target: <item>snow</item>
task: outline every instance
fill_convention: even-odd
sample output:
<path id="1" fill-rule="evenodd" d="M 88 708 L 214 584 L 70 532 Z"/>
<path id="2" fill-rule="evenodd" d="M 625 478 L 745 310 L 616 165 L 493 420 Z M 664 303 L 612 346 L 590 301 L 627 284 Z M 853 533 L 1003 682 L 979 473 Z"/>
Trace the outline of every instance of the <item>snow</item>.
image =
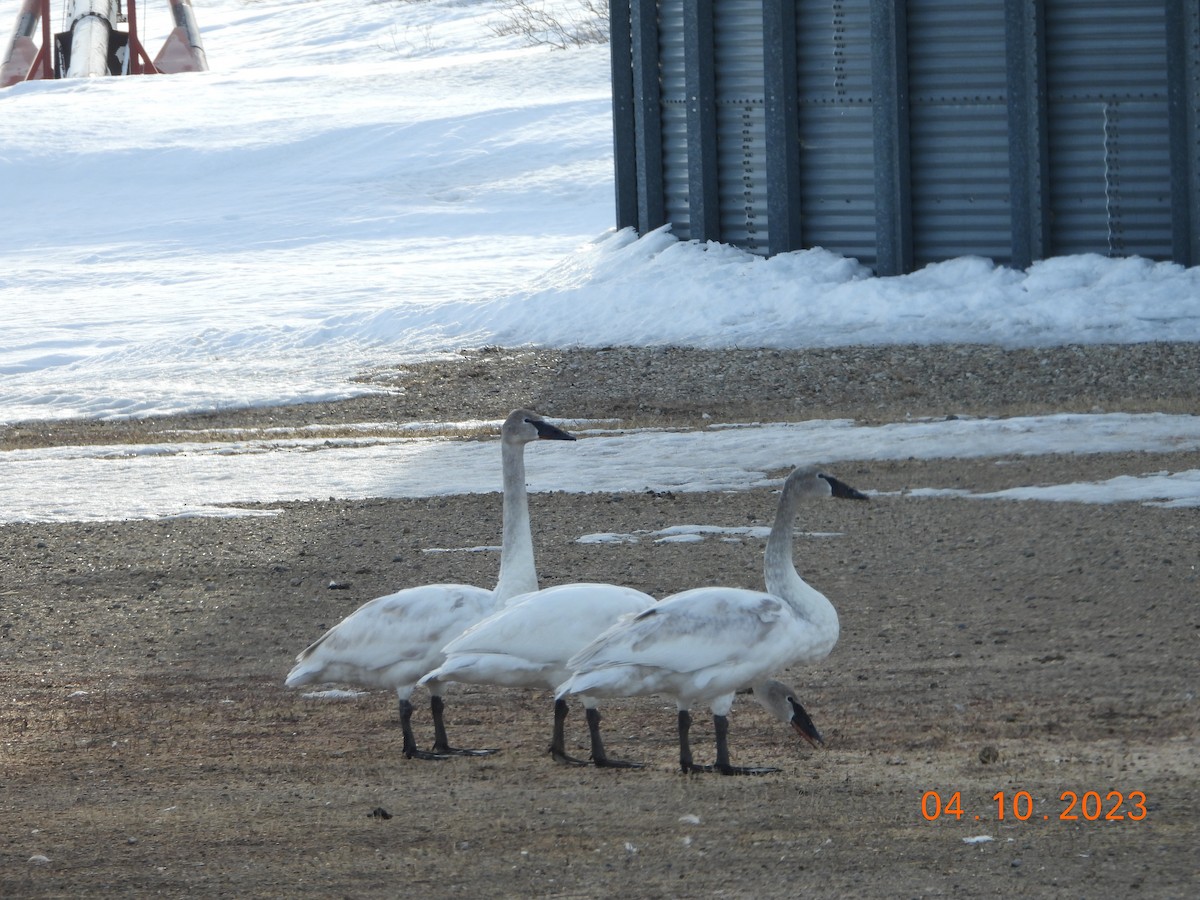
<path id="1" fill-rule="evenodd" d="M 953 259 L 898 278 L 873 278 L 858 262 L 818 248 L 764 259 L 727 246 L 678 241 L 666 228 L 641 237 L 613 229 L 612 143 L 607 47 L 554 51 L 495 34 L 504 4 L 482 0 L 377 3 L 211 0 L 194 5 L 211 71 L 186 75 L 27 82 L 0 91 L 0 176 L 6 215 L 0 217 L 0 422 L 118 417 L 343 397 L 372 389 L 351 377 L 376 368 L 486 345 L 588 346 L 821 347 L 863 344 L 972 342 L 1011 347 L 1080 343 L 1200 340 L 1200 267 L 1087 255 L 1046 260 L 1022 273 L 976 258 Z M 149 447 L 64 448 L 0 453 L 0 522 L 244 514 L 238 504 L 315 497 L 409 496 L 498 489 L 494 445 L 429 438 L 379 439 L 366 428 L 357 440 L 233 441 Z M 799 459 L 837 460 L 1196 448 L 1196 417 L 1099 415 L 911 423 L 868 428 L 841 421 L 618 436 L 597 428 L 572 447 L 530 451 L 533 490 L 738 489 L 766 482 Z M 1197 473 L 1132 472 L 1102 485 L 1038 486 L 975 498 L 1200 505 Z M 153 54 L 172 24 L 166 2 L 141 10 L 144 42 Z"/>

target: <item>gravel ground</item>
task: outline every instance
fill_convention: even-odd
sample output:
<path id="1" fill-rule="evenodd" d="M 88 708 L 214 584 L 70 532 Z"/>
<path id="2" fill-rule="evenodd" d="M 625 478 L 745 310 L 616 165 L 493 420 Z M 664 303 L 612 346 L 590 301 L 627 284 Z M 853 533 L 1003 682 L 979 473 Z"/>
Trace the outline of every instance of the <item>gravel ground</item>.
<path id="1" fill-rule="evenodd" d="M 75 420 L 0 427 L 0 448 L 196 439 L 196 430 L 278 428 L 365 422 L 446 421 L 502 418 L 510 409 L 525 405 L 551 416 L 571 418 L 618 418 L 629 425 L 697 426 L 706 422 L 789 421 L 846 416 L 867 423 L 952 415 L 1019 415 L 1046 412 L 1128 411 L 1195 412 L 1200 394 L 1200 345 L 1188 343 L 1149 343 L 1008 350 L 974 345 L 856 347 L 816 350 L 696 350 L 673 348 L 551 351 L 495 348 L 462 352 L 457 359 L 380 369 L 360 376 L 367 395 L 341 402 L 230 410 L 192 415 L 106 421 Z"/>
<path id="2" fill-rule="evenodd" d="M 1110 890 L 1150 897 L 1195 896 L 1200 880 L 1195 852 L 1199 809 L 1200 525 L 1196 509 L 912 497 L 909 486 L 998 488 L 1200 468 L 1200 452 L 842 463 L 835 474 L 876 496 L 869 504 L 824 503 L 797 526 L 836 537 L 797 537 L 800 570 L 840 608 L 843 637 L 823 664 L 786 672 L 827 739 L 823 751 L 809 748 L 752 704 L 736 705 L 731 736 L 734 763 L 776 765 L 782 772 L 759 778 L 678 775 L 672 708 L 652 698 L 605 706 L 609 753 L 647 763 L 635 772 L 562 768 L 548 758 L 549 697 L 507 690 L 463 687 L 447 703 L 452 741 L 502 749 L 495 757 L 431 763 L 402 759 L 394 699 L 379 693 L 333 702 L 282 689 L 294 653 L 364 601 L 402 586 L 435 581 L 495 582 L 495 554 L 423 551 L 495 544 L 500 528 L 495 496 L 272 504 L 274 517 L 0 526 L 0 773 L 0 896 L 293 896 L 604 897 L 1089 896 Z M 1166 344 L 1009 350 L 971 346 L 858 348 L 791 352 L 651 350 L 549 351 L 485 349 L 450 360 L 363 374 L 375 393 L 343 402 L 114 422 L 25 423 L 0 429 L 0 448 L 150 441 L 341 423 L 494 420 L 521 404 L 561 418 L 615 418 L 630 426 L 844 417 L 877 423 L 915 417 L 1103 410 L 1200 414 L 1200 345 Z M 704 584 L 760 585 L 761 540 L 657 544 L 648 533 L 673 524 L 769 524 L 776 497 L 757 489 L 709 494 L 535 494 L 531 502 L 542 585 L 585 579 L 626 583 L 658 595 Z M 578 544 L 577 536 L 602 529 L 640 535 L 634 544 Z M 711 726 L 698 710 L 692 739 L 699 759 L 711 757 Z M 573 716 L 568 741 L 587 755 L 581 716 Z M 418 695 L 417 739 L 430 741 L 429 717 Z"/>

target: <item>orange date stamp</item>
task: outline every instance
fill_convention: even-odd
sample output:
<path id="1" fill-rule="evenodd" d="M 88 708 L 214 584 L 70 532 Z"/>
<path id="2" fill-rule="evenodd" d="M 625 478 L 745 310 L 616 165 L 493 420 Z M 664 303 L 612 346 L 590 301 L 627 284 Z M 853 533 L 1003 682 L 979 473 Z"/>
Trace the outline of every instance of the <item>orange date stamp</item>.
<path id="1" fill-rule="evenodd" d="M 931 822 L 947 818 L 972 821 L 1021 822 L 1032 821 L 1097 822 L 1144 821 L 1148 814 L 1146 793 L 1139 790 L 1128 791 L 1110 790 L 1105 792 L 1092 790 L 1080 792 L 1073 790 L 1061 791 L 1056 808 L 1050 812 L 1035 810 L 1035 799 L 1029 791 L 1021 790 L 1013 792 L 999 791 L 990 798 L 993 804 L 974 812 L 963 807 L 962 791 L 954 791 L 946 796 L 935 790 L 926 790 L 922 796 L 920 804 L 922 817 Z M 1045 807 L 1039 798 L 1038 805 Z"/>

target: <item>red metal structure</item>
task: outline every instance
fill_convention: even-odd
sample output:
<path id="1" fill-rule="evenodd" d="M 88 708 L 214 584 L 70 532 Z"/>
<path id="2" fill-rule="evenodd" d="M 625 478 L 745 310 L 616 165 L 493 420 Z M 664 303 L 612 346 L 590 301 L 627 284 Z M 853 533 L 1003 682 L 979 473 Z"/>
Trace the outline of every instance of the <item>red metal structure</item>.
<path id="1" fill-rule="evenodd" d="M 66 31 L 52 35 L 50 19 L 50 0 L 21 0 L 21 7 L 10 41 L 0 62 L 0 88 L 27 80 L 110 75 L 175 73 L 207 70 L 207 60 L 190 0 L 168 0 L 176 24 L 153 61 L 138 35 L 136 0 L 67 0 Z M 115 28 L 122 21 L 128 26 L 126 32 Z M 40 46 L 34 39 L 40 30 Z"/>

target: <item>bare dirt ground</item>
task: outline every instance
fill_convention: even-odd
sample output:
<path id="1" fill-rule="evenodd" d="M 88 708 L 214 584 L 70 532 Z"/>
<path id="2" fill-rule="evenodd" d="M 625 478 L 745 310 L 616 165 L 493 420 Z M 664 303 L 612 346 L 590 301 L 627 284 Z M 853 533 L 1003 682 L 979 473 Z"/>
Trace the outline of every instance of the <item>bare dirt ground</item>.
<path id="1" fill-rule="evenodd" d="M 1200 452 L 841 463 L 831 471 L 874 496 L 870 503 L 821 503 L 797 527 L 838 537 L 796 537 L 801 572 L 839 606 L 843 637 L 822 665 L 786 672 L 827 739 L 823 750 L 811 749 L 750 701 L 738 701 L 731 723 L 734 763 L 779 766 L 779 774 L 742 778 L 677 773 L 674 707 L 653 699 L 608 704 L 604 719 L 610 754 L 647 763 L 632 772 L 559 767 L 549 758 L 550 696 L 489 688 L 457 688 L 447 704 L 452 741 L 502 750 L 489 758 L 423 762 L 402 758 L 394 697 L 378 693 L 340 701 L 308 699 L 281 686 L 295 653 L 363 601 L 406 585 L 438 581 L 495 582 L 495 554 L 422 552 L 496 544 L 500 528 L 497 496 L 277 504 L 275 517 L 0 525 L 0 897 L 77 897 L 89 894 L 264 897 L 666 897 L 1197 896 L 1200 799 L 1200 516 L 1196 509 L 912 497 L 907 487 L 988 489 L 1200 468 Z M 470 353 L 459 360 L 364 375 L 392 392 L 339 403 L 113 423 L 39 423 L 0 429 L 0 448 L 168 439 L 180 429 L 291 428 L 313 423 L 494 418 L 527 403 L 549 415 L 688 427 L 714 422 L 849 416 L 882 423 L 911 416 L 1117 410 L 1200 414 L 1200 348 L 1192 344 L 1015 351 L 965 347 L 709 353 L 674 350 Z M 581 545 L 575 538 L 592 531 L 646 532 L 674 524 L 768 525 L 777 499 L 766 489 L 714 494 L 534 494 L 531 504 L 542 585 L 587 579 L 626 583 L 658 595 L 710 583 L 761 586 L 761 540 Z M 711 722 L 698 710 L 692 739 L 700 761 L 712 759 Z M 586 732 L 577 710 L 568 732 L 578 755 L 586 755 Z M 418 693 L 417 738 L 430 742 L 429 713 Z M 528 453 L 532 481 L 541 451 Z"/>

